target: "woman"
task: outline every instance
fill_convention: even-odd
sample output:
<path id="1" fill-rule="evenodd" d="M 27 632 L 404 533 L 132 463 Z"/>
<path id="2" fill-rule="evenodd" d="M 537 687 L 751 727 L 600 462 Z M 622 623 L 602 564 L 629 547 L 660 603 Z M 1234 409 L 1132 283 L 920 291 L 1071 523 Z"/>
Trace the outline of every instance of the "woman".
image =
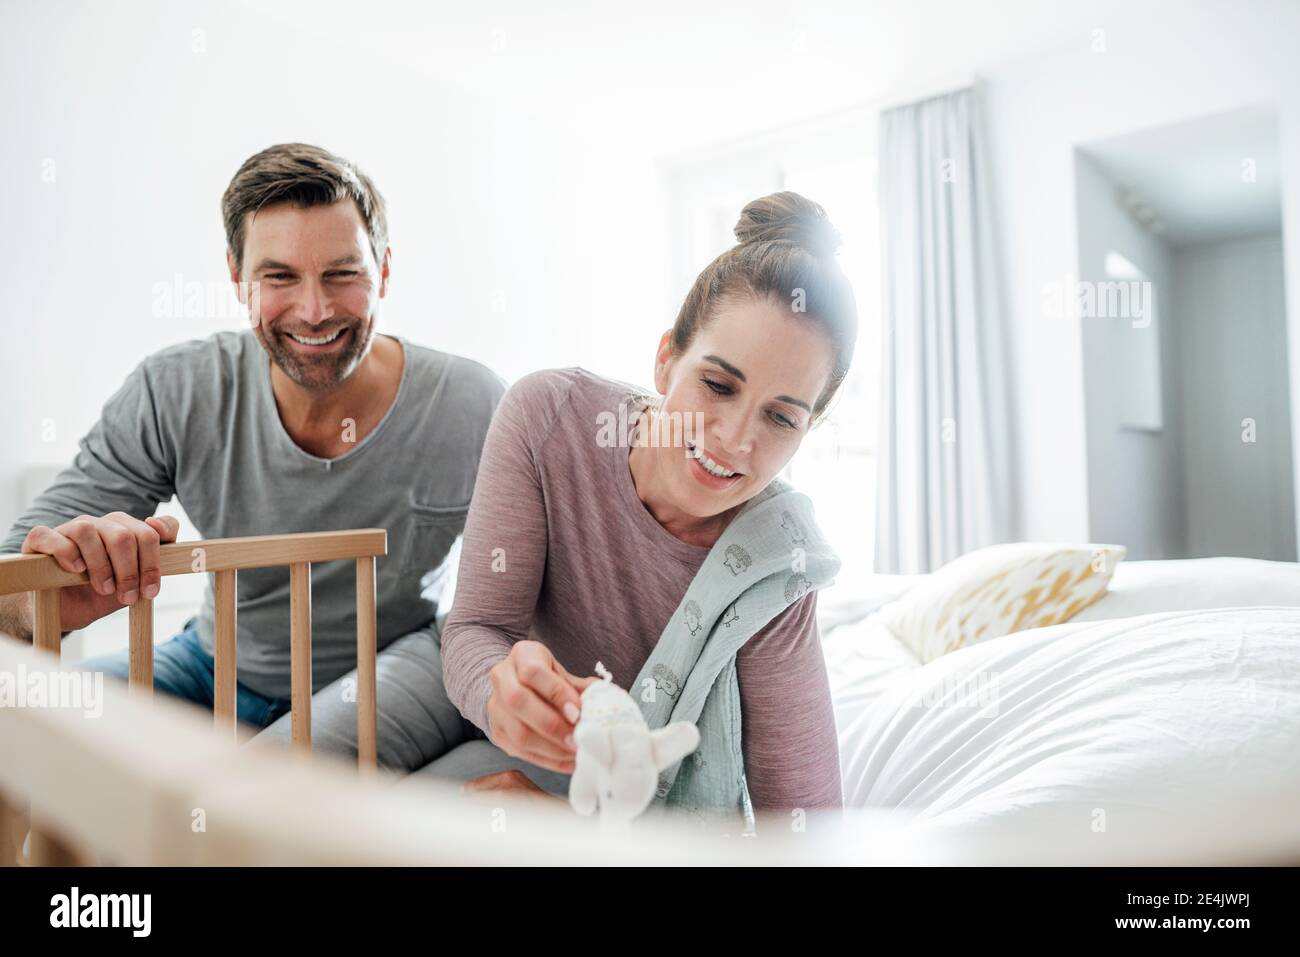
<path id="1" fill-rule="evenodd" d="M 574 368 L 526 375 L 506 393 L 487 436 L 466 526 L 455 601 L 442 637 L 444 679 L 451 702 L 501 750 L 524 763 L 526 776 L 559 791 L 565 775 L 574 771 L 573 727 L 579 715 L 580 697 L 599 660 L 624 688 L 631 688 L 711 549 L 742 509 L 771 483 L 827 408 L 848 370 L 856 336 L 856 310 L 850 285 L 833 257 L 838 238 L 819 205 L 786 191 L 747 204 L 735 229 L 738 244 L 715 259 L 697 278 L 672 329 L 662 336 L 655 359 L 658 424 L 686 424 L 675 444 L 670 434 L 640 430 L 630 446 L 609 442 L 604 424 L 643 399 L 632 388 Z M 742 645 L 734 659 L 743 719 L 743 775 L 754 810 L 838 807 L 841 797 L 835 724 L 815 621 L 816 593 L 809 590 Z M 683 676 L 667 673 L 654 679 L 671 693 Z"/>

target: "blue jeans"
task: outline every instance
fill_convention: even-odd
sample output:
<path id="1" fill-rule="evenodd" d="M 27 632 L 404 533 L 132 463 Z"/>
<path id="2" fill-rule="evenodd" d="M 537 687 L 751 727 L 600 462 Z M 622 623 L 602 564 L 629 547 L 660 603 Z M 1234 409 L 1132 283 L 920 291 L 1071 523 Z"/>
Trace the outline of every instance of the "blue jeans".
<path id="1" fill-rule="evenodd" d="M 191 617 L 180 634 L 156 646 L 154 650 L 154 687 L 156 691 L 174 696 L 211 709 L 214 702 L 214 660 L 202 649 L 197 632 L 197 619 Z M 236 682 L 236 712 L 238 720 L 260 729 L 265 727 L 290 710 L 291 699 L 266 697 Z M 102 672 L 126 681 L 129 674 L 129 651 L 123 650 L 81 662 L 75 666 L 81 670 Z"/>

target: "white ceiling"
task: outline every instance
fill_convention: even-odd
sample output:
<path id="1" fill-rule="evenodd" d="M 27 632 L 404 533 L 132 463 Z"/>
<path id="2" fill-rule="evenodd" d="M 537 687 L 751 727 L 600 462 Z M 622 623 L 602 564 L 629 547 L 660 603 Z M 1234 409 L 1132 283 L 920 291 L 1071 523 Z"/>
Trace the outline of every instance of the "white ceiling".
<path id="1" fill-rule="evenodd" d="M 1148 21 L 1177 13 L 1175 0 L 1148 0 L 1136 14 L 1131 0 L 908 0 L 830 0 L 801 4 L 783 0 L 663 0 L 647 4 L 611 3 L 604 0 L 506 0 L 482 6 L 464 3 L 407 4 L 391 0 L 243 0 L 246 6 L 271 18 L 428 76 L 437 86 L 478 92 L 508 106 L 646 146 L 657 156 L 697 148 L 888 97 L 901 91 L 1057 49 L 1086 49 L 1095 28 L 1109 28 L 1119 35 L 1138 15 Z"/>
<path id="2" fill-rule="evenodd" d="M 1164 223 L 1162 238 L 1176 246 L 1281 232 L 1281 178 L 1276 114 L 1270 107 L 1260 106 L 1145 130 L 1079 147 L 1115 181 L 1155 212 Z M 1247 160 L 1253 162 L 1254 182 L 1242 178 Z"/>

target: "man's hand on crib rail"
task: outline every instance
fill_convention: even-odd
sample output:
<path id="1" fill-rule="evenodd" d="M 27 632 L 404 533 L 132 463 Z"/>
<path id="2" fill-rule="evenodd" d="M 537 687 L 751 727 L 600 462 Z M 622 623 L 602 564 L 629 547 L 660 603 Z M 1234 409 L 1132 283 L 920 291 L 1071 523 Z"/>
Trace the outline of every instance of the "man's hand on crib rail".
<path id="1" fill-rule="evenodd" d="M 573 729 L 580 714 L 582 689 L 598 678 L 578 678 L 566 671 L 546 646 L 537 641 L 523 640 L 515 643 L 509 655 L 495 666 L 490 673 L 492 690 L 487 709 L 491 741 L 508 754 L 560 773 L 573 773 L 575 752 Z"/>
<path id="2" fill-rule="evenodd" d="M 65 571 L 74 573 L 87 572 L 90 584 L 61 588 L 61 621 L 64 631 L 79 629 L 141 598 L 152 599 L 158 595 L 161 583 L 160 544 L 174 542 L 180 528 L 178 520 L 169 516 L 154 516 L 141 521 L 121 511 L 99 517 L 81 516 L 54 528 L 36 526 L 28 534 L 22 547 L 24 554 L 44 554 L 52 556 Z"/>

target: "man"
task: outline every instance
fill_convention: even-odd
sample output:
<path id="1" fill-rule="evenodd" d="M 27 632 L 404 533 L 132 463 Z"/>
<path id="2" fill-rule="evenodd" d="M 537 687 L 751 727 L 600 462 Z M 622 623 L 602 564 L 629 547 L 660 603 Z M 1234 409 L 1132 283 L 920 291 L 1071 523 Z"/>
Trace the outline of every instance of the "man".
<path id="1" fill-rule="evenodd" d="M 389 530 L 389 552 L 377 568 L 379 759 L 383 766 L 412 770 L 472 733 L 442 690 L 432 586 L 450 570 L 447 554 L 462 531 L 489 422 L 505 384 L 481 364 L 376 333 L 379 302 L 386 295 L 391 266 L 384 202 L 371 181 L 352 164 L 315 146 L 288 143 L 264 150 L 243 163 L 223 196 L 229 274 L 253 320 L 250 332 L 223 332 L 147 356 L 108 403 L 71 464 L 18 520 L 0 551 L 49 554 L 67 571 L 88 573 L 90 584 L 61 590 L 62 627 L 72 630 L 160 591 L 160 544 L 174 540 L 179 527 L 173 518 L 154 517 L 155 508 L 175 494 L 204 538 L 371 527 Z M 237 717 L 261 729 L 284 716 L 271 734 L 287 740 L 290 679 L 288 568 L 244 570 L 238 574 Z M 355 661 L 354 564 L 336 561 L 312 567 L 314 744 L 321 749 L 355 754 L 355 705 L 342 692 Z M 202 610 L 179 635 L 155 647 L 155 689 L 211 707 L 213 698 L 213 598 L 210 586 Z M 30 597 L 0 597 L 0 630 L 31 639 Z M 127 678 L 126 650 L 80 665 Z"/>

